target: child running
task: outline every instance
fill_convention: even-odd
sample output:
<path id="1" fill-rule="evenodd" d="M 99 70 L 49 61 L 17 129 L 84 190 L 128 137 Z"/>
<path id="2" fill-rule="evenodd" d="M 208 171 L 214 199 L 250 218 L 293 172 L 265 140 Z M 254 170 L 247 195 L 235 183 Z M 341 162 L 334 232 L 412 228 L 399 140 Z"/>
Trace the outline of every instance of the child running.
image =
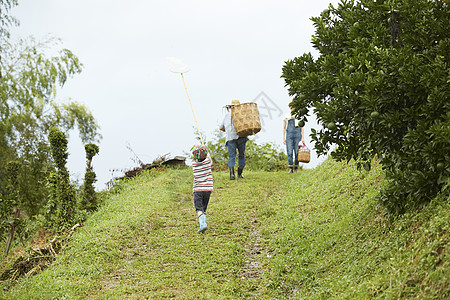
<path id="1" fill-rule="evenodd" d="M 206 221 L 206 212 L 207 208 L 210 198 L 211 193 L 213 190 L 213 180 L 211 168 L 212 162 L 210 155 L 206 147 L 197 145 L 193 147 L 192 155 L 194 156 L 194 160 L 192 164 L 193 170 L 193 178 L 194 176 L 193 186 L 194 204 L 197 214 L 200 226 L 199 230 L 196 232 L 203 233 L 208 229 Z"/>

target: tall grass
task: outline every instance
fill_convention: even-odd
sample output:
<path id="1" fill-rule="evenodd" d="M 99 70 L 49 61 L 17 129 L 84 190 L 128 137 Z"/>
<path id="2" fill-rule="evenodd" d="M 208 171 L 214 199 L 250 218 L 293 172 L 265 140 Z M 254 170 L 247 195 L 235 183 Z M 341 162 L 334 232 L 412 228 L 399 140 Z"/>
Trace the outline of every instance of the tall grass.
<path id="1" fill-rule="evenodd" d="M 49 268 L 37 275 L 22 279 L 11 289 L 5 281 L 1 296 L 5 299 L 158 299 L 171 298 L 194 299 L 239 299 L 248 298 L 271 299 L 326 299 L 385 298 L 438 299 L 450 296 L 450 280 L 448 255 L 450 214 L 448 196 L 433 200 L 424 210 L 388 220 L 373 199 L 380 187 L 385 184 L 381 168 L 375 164 L 370 173 L 357 171 L 354 166 L 328 160 L 314 170 L 301 170 L 297 175 L 280 172 L 246 171 L 244 180 L 229 181 L 228 172 L 214 172 L 214 188 L 207 214 L 210 229 L 204 234 L 197 234 L 198 224 L 192 201 L 192 172 L 190 168 L 148 172 L 134 179 L 122 183 L 110 193 L 105 203 L 72 237 L 70 243 Z"/>
<path id="2" fill-rule="evenodd" d="M 357 171 L 354 166 L 328 160 L 309 174 L 305 173 L 298 181 L 297 185 L 291 187 L 284 198 L 282 204 L 286 209 L 280 210 L 275 217 L 276 222 L 265 228 L 265 234 L 274 256 L 270 263 L 272 268 L 268 278 L 274 288 L 279 288 L 284 296 L 302 299 L 325 299 L 329 298 L 352 299 L 445 299 L 450 296 L 450 274 L 448 248 L 450 241 L 448 231 L 450 224 L 450 207 L 448 199 L 442 195 L 420 212 L 411 212 L 391 220 L 384 216 L 384 211 L 378 207 L 373 199 L 381 185 L 385 184 L 380 166 L 375 165 L 370 173 Z"/>

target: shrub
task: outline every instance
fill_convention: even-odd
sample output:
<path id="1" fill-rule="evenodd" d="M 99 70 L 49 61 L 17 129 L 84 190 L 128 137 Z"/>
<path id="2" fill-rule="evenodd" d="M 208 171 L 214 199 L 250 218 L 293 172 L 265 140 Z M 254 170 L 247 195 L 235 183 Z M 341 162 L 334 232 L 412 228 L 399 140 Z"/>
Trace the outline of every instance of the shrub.
<path id="1" fill-rule="evenodd" d="M 81 209 L 84 209 L 90 211 L 96 210 L 98 205 L 97 200 L 97 195 L 95 190 L 94 183 L 97 181 L 95 172 L 93 172 L 92 162 L 92 158 L 99 153 L 99 147 L 92 143 L 85 145 L 87 164 L 85 176 L 81 194 Z"/>
<path id="2" fill-rule="evenodd" d="M 287 163 L 287 155 L 272 143 L 268 143 L 258 144 L 250 138 L 246 145 L 246 168 L 250 170 L 256 170 L 273 171 L 285 168 Z M 225 138 L 222 133 L 218 129 L 215 133 L 215 142 L 207 141 L 206 144 L 212 159 L 214 168 L 219 169 L 228 169 L 228 149 L 225 145 Z"/>
<path id="3" fill-rule="evenodd" d="M 71 185 L 69 179 L 69 173 L 66 167 L 66 163 L 68 156 L 67 147 L 68 141 L 66 136 L 63 132 L 56 128 L 52 127 L 49 134 L 49 140 L 53 159 L 56 166 L 56 172 L 49 175 L 48 182 L 50 193 L 46 211 L 47 215 L 47 219 L 52 227 L 59 228 L 63 228 L 70 224 L 75 213 L 76 203 L 75 190 Z"/>
<path id="4" fill-rule="evenodd" d="M 341 161 L 355 159 L 364 169 L 370 169 L 370 161 L 377 155 L 386 171 L 389 184 L 379 195 L 379 202 L 391 213 L 397 214 L 422 206 L 437 195 L 450 174 L 450 108 L 448 84 L 450 77 L 448 70 L 450 39 L 448 33 L 450 29 L 450 11 L 447 3 L 439 1 L 416 0 L 382 1 L 343 1 L 336 7 L 331 6 L 317 17 L 312 18 L 316 31 L 312 39 L 314 47 L 321 53 L 315 60 L 310 53 L 287 61 L 283 67 L 283 75 L 298 116 L 306 122 L 309 111 L 313 110 L 324 129 L 313 131 L 312 137 L 318 154 L 326 154 L 334 143 L 338 146 L 331 156 Z"/>
<path id="5" fill-rule="evenodd" d="M 8 231 L 10 227 L 10 223 L 13 217 L 14 207 L 18 206 L 20 200 L 18 190 L 18 177 L 20 165 L 17 161 L 9 161 L 7 164 L 8 185 L 6 187 L 6 191 L 4 194 L 3 198 L 4 199 L 0 198 L 0 240 L 5 238 Z"/>

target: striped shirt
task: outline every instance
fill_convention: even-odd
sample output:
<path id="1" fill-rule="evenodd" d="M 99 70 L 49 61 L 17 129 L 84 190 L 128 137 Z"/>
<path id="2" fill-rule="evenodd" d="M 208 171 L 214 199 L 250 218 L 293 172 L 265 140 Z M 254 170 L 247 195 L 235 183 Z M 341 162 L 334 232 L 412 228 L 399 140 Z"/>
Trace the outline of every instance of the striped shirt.
<path id="1" fill-rule="evenodd" d="M 192 164 L 193 168 L 193 175 L 194 179 L 193 184 L 193 192 L 202 191 L 213 191 L 213 179 L 211 169 L 212 161 L 209 155 L 201 162 L 195 161 L 194 160 Z"/>

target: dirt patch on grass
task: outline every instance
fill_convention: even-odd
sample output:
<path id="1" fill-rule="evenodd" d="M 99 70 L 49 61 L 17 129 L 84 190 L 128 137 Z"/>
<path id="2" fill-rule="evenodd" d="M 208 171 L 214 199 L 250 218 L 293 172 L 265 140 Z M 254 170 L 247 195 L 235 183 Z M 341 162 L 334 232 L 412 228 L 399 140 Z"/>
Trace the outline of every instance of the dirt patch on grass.
<path id="1" fill-rule="evenodd" d="M 250 218 L 250 232 L 249 243 L 243 246 L 244 251 L 243 255 L 245 259 L 244 264 L 240 276 L 244 279 L 251 279 L 260 278 L 264 270 L 261 262 L 262 248 L 260 241 L 260 230 L 256 228 L 258 221 L 256 218 Z"/>

